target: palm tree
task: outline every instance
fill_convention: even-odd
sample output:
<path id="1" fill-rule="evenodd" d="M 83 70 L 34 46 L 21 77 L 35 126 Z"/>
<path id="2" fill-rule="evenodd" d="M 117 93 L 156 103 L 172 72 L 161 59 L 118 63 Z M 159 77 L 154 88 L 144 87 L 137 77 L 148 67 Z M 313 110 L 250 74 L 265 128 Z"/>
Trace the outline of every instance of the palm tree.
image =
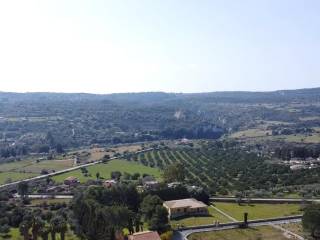
<path id="1" fill-rule="evenodd" d="M 64 218 L 61 218 L 60 224 L 59 225 L 59 229 L 58 227 L 60 234 L 60 236 L 61 240 L 65 240 L 65 233 L 67 232 L 68 228 L 67 224 Z"/>
<path id="2" fill-rule="evenodd" d="M 32 220 L 32 234 L 33 240 L 37 240 L 40 232 L 41 230 L 45 225 L 44 221 L 39 217 L 38 216 L 34 216 Z"/>
<path id="3" fill-rule="evenodd" d="M 51 240 L 55 240 L 56 238 L 56 234 L 58 231 L 59 218 L 57 217 L 55 217 L 51 219 L 50 223 L 51 239 Z"/>
<path id="4" fill-rule="evenodd" d="M 40 231 L 39 233 L 42 239 L 43 240 L 48 240 L 50 231 L 50 228 L 45 226 L 40 230 Z"/>
<path id="5" fill-rule="evenodd" d="M 65 233 L 66 233 L 68 229 L 66 221 L 63 217 L 59 216 L 57 216 L 53 218 L 50 223 L 51 227 L 51 239 L 54 240 L 56 239 L 56 233 L 60 233 L 60 236 L 61 240 L 65 240 Z"/>
<path id="6" fill-rule="evenodd" d="M 23 221 L 19 226 L 19 230 L 21 235 L 23 235 L 24 240 L 28 240 L 30 239 L 29 236 L 29 230 L 31 226 L 30 222 L 26 221 Z"/>

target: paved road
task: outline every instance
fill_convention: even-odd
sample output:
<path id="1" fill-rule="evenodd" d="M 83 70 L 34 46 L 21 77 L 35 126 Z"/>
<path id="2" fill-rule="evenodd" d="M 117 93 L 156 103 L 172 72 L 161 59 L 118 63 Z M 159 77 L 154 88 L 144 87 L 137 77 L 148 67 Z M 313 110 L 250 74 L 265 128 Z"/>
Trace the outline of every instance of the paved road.
<path id="1" fill-rule="evenodd" d="M 0 185 L 0 190 L 5 188 L 8 187 L 16 185 L 22 182 L 29 182 L 47 178 L 48 177 L 50 177 L 65 173 L 79 169 L 83 167 L 87 167 L 101 163 L 102 163 L 102 160 L 101 160 L 90 163 L 84 164 L 66 169 L 47 174 L 25 179 L 18 181 L 6 184 Z M 150 148 L 148 149 L 147 149 L 135 152 L 134 154 L 143 153 L 141 152 L 146 152 L 154 150 L 154 148 Z M 108 160 L 113 160 L 121 158 L 122 157 L 113 157 Z"/>
<path id="2" fill-rule="evenodd" d="M 239 222 L 235 223 L 222 224 L 218 227 L 212 226 L 214 227 L 205 227 L 201 228 L 178 231 L 174 232 L 173 240 L 187 240 L 187 237 L 195 233 L 206 232 L 219 231 L 239 228 Z M 252 227 L 274 225 L 287 224 L 292 223 L 301 222 L 301 216 L 298 217 L 293 219 L 278 219 L 280 220 L 274 219 L 269 221 L 259 220 L 257 221 L 262 221 L 264 222 L 251 221 L 251 224 L 249 221 L 249 226 Z"/>

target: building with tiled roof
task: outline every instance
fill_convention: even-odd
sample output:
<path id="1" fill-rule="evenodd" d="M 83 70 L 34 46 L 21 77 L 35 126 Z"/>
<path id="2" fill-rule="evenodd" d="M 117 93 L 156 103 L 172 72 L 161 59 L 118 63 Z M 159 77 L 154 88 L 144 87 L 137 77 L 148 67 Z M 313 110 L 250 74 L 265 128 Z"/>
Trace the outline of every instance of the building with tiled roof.
<path id="1" fill-rule="evenodd" d="M 161 239 L 158 233 L 153 231 L 147 231 L 143 232 L 138 232 L 128 236 L 128 240 L 161 240 Z"/>
<path id="2" fill-rule="evenodd" d="M 168 211 L 170 219 L 183 216 L 194 215 L 207 215 L 208 213 L 208 206 L 202 202 L 197 200 L 193 198 L 188 198 L 190 199 L 185 199 L 168 201 L 164 202 L 163 205 Z"/>

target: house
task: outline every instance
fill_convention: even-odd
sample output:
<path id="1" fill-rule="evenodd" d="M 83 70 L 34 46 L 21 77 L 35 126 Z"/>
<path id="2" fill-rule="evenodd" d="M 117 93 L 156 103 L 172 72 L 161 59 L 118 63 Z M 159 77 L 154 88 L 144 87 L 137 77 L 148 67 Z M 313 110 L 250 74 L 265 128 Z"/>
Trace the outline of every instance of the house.
<path id="1" fill-rule="evenodd" d="M 190 199 L 186 199 L 167 201 L 162 204 L 168 210 L 169 216 L 167 216 L 171 219 L 184 216 L 203 215 L 207 215 L 208 213 L 208 206 L 202 202 L 197 200 L 193 198 L 188 198 Z"/>
<path id="2" fill-rule="evenodd" d="M 128 236 L 128 240 L 161 240 L 161 239 L 158 233 L 154 231 L 147 231 L 143 232 L 138 232 Z"/>
<path id="3" fill-rule="evenodd" d="M 148 181 L 144 182 L 144 189 L 151 190 L 156 190 L 159 186 L 159 182 L 157 181 Z"/>
<path id="4" fill-rule="evenodd" d="M 73 176 L 71 176 L 67 177 L 64 181 L 65 186 L 66 185 L 73 186 L 78 184 L 79 182 L 78 178 L 77 178 Z"/>
<path id="5" fill-rule="evenodd" d="M 180 182 L 172 182 L 167 184 L 168 188 L 175 188 L 182 185 Z"/>
<path id="6" fill-rule="evenodd" d="M 109 179 L 109 180 L 104 181 L 103 186 L 107 188 L 110 188 L 117 184 L 117 181 L 113 179 Z"/>

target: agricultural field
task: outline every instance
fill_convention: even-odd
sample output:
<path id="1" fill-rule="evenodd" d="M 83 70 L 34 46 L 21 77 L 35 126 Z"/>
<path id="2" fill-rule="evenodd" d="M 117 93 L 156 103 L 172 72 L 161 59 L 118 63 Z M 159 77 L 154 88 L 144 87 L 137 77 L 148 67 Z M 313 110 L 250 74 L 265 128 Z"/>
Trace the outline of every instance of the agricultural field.
<path id="1" fill-rule="evenodd" d="M 200 233 L 193 234 L 187 239 L 192 240 L 236 240 L 256 240 L 260 239 L 267 240 L 287 240 L 288 238 L 279 230 L 273 228 L 269 226 L 264 226 L 262 227 L 257 227 L 245 229 L 240 229 L 228 230 L 212 232 Z"/>
<path id="2" fill-rule="evenodd" d="M 269 130 L 262 129 L 256 128 L 252 129 L 250 129 L 237 132 L 230 135 L 230 138 L 252 138 L 265 137 L 270 135 L 273 133 Z"/>
<path id="3" fill-rule="evenodd" d="M 3 184 L 12 182 L 29 178 L 37 176 L 38 174 L 27 173 L 11 172 L 1 172 L 0 175 L 0 184 Z"/>
<path id="4" fill-rule="evenodd" d="M 247 211 L 249 220 L 271 218 L 302 214 L 299 204 L 254 204 L 246 205 L 248 204 L 239 205 L 236 203 L 215 203 L 215 207 L 229 215 L 239 221 L 243 220 L 243 215 Z"/>
<path id="5" fill-rule="evenodd" d="M 137 163 L 131 162 L 124 160 L 112 160 L 105 164 L 102 163 L 87 167 L 88 173 L 88 177 L 84 176 L 80 169 L 70 172 L 55 176 L 52 178 L 57 182 L 63 182 L 67 177 L 72 176 L 77 177 L 80 182 L 85 182 L 90 179 L 96 179 L 96 173 L 99 172 L 101 178 L 107 179 L 111 179 L 111 173 L 114 171 L 118 171 L 122 173 L 126 172 L 130 174 L 139 173 L 142 175 L 144 174 L 153 175 L 157 179 L 161 179 L 161 171 L 156 168 L 147 167 Z"/>
<path id="6" fill-rule="evenodd" d="M 208 208 L 209 212 L 209 216 L 200 216 L 186 217 L 170 221 L 171 225 L 173 228 L 182 227 L 195 226 L 204 225 L 213 224 L 217 221 L 221 223 L 224 223 L 229 222 L 229 219 L 224 216 L 214 209 L 215 208 L 210 207 Z"/>
<path id="7" fill-rule="evenodd" d="M 176 146 L 175 148 L 168 148 L 159 150 L 155 150 L 148 152 L 130 156 L 127 160 L 141 163 L 146 166 L 162 169 L 171 164 L 176 163 L 181 163 L 184 167 L 186 179 L 187 183 L 208 189 L 210 194 L 225 195 L 231 195 L 238 191 L 242 191 L 248 189 L 267 189 L 271 187 L 276 187 L 277 183 L 288 186 L 293 185 L 301 185 L 301 181 L 305 181 L 305 174 L 315 174 L 314 182 L 320 175 L 316 170 L 311 170 L 302 174 L 298 171 L 292 172 L 288 166 L 271 164 L 267 162 L 262 158 L 253 153 L 249 153 L 236 149 L 223 149 L 205 145 L 197 148 Z M 273 178 L 269 178 L 272 174 Z"/>

